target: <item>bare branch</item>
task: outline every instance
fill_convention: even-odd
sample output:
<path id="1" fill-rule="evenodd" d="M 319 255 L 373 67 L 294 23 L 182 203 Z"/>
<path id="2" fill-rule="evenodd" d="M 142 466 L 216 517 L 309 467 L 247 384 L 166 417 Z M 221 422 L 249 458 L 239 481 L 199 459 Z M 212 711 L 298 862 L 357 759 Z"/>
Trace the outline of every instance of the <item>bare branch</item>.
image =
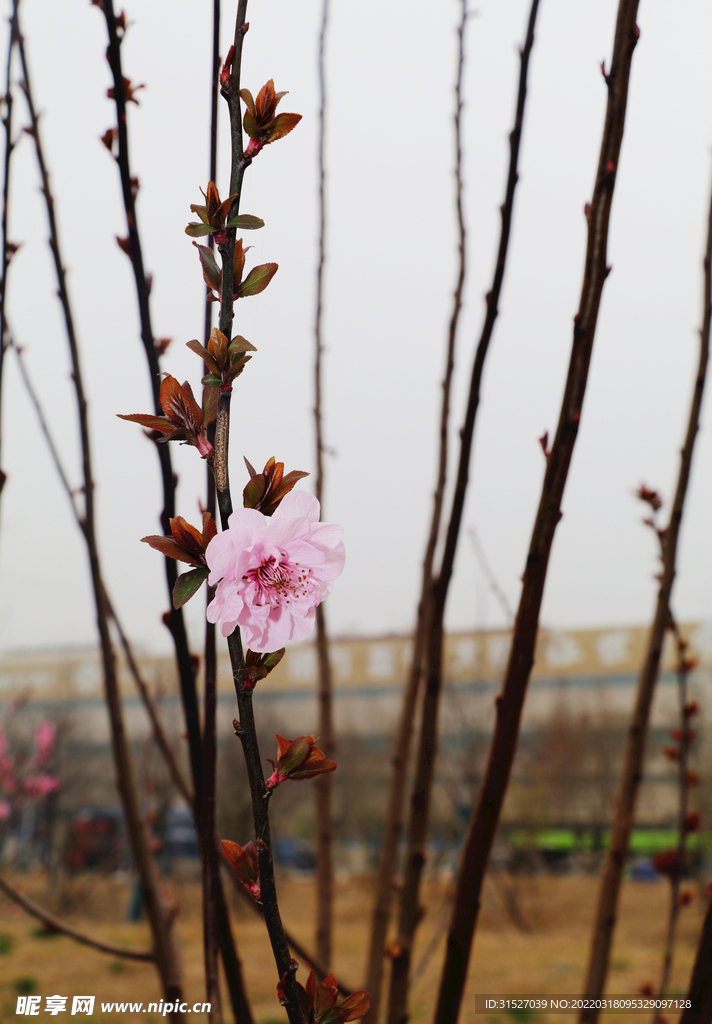
<path id="1" fill-rule="evenodd" d="M 324 350 L 323 339 L 323 284 L 326 253 L 326 233 L 327 229 L 325 156 L 327 100 L 326 96 L 325 49 L 330 0 L 323 0 L 318 56 L 318 71 L 320 95 L 318 151 L 319 183 L 319 234 L 316 291 L 315 342 L 315 422 L 316 468 L 315 493 L 320 503 L 323 519 L 324 464 L 322 363 Z M 314 781 L 316 836 L 316 883 L 317 889 L 316 950 L 319 960 L 328 967 L 332 958 L 333 902 L 333 817 L 332 804 L 333 780 L 330 773 L 318 776 Z M 336 751 L 333 721 L 333 687 L 326 619 L 323 604 L 316 608 L 316 645 L 319 669 L 318 690 L 318 731 L 321 747 L 327 758 L 333 758 Z"/>
<path id="2" fill-rule="evenodd" d="M 6 896 L 22 907 L 25 911 L 39 920 L 52 931 L 60 933 L 82 944 L 108 954 L 134 960 L 148 962 L 155 962 L 154 953 L 129 950 L 124 947 L 92 938 L 56 916 L 41 906 L 14 886 L 0 875 L 0 888 Z"/>
<path id="3" fill-rule="evenodd" d="M 113 620 L 124 652 L 129 669 L 138 689 L 151 723 L 155 740 L 163 756 L 175 785 L 188 804 L 192 807 L 194 800 L 167 738 L 154 701 L 142 676 L 129 641 L 104 586 L 104 596 L 109 617 Z M 8 347 L 14 350 L 18 363 L 22 379 L 36 413 L 39 423 L 64 490 L 71 504 L 75 519 L 80 529 L 84 534 L 84 526 L 81 514 L 76 502 L 76 495 L 69 481 L 39 398 L 26 368 L 22 348 L 18 346 L 8 330 Z"/>
<path id="4" fill-rule="evenodd" d="M 30 114 L 32 135 L 40 171 L 50 230 L 50 246 L 53 257 L 72 364 L 72 380 L 76 395 L 81 441 L 84 505 L 84 513 L 80 520 L 87 545 L 100 641 L 106 697 L 111 726 L 111 739 L 116 771 L 116 779 L 124 810 L 129 838 L 154 942 L 155 959 L 166 1000 L 179 1005 L 182 999 L 180 962 L 173 941 L 171 916 L 161 901 L 147 832 L 140 811 L 124 722 L 113 648 L 109 630 L 108 615 L 96 536 L 94 501 L 94 487 L 87 407 L 77 340 L 61 254 L 53 199 L 30 82 L 28 63 L 16 7 L 14 20 L 24 80 L 22 84 Z M 183 1020 L 183 1015 L 177 1010 L 171 1017 L 177 1024 Z"/>
<path id="5" fill-rule="evenodd" d="M 496 722 L 482 786 L 463 850 L 457 890 L 435 1017 L 436 1024 L 455 1021 L 459 1013 L 486 868 L 516 751 L 522 709 L 533 662 L 542 597 L 555 530 L 561 516 L 561 504 L 580 421 L 603 286 L 610 269 L 606 262 L 608 226 L 624 128 L 632 54 L 639 36 L 635 21 L 639 0 L 620 0 L 611 68 L 607 81 L 608 102 L 597 176 L 588 215 L 588 243 L 579 309 L 574 321 L 574 339 L 557 431 L 548 458 L 539 506 L 535 519 L 502 692 L 496 701 Z M 430 663 L 440 665 L 440 651 L 436 650 Z M 532 17 L 536 12 L 536 0 L 532 8 Z"/>
<path id="6" fill-rule="evenodd" d="M 3 203 L 1 219 L 2 247 L 0 275 L 0 414 L 2 407 L 2 381 L 7 329 L 5 314 L 7 273 L 12 252 L 8 236 L 8 220 L 10 196 L 10 175 L 11 159 L 15 144 L 12 137 L 13 94 L 11 84 L 11 74 L 13 54 L 17 40 L 15 18 L 18 0 L 13 0 L 13 13 L 11 17 L 6 70 L 6 82 L 4 100 L 4 115 L 2 119 L 5 136 L 5 152 L 3 172 Z M 7 477 L 0 467 L 0 494 Z M 0 456 L 2 449 L 2 422 L 0 416 Z"/>
<path id="7" fill-rule="evenodd" d="M 504 277 L 512 220 L 515 189 L 518 179 L 518 161 L 527 88 L 527 76 L 539 0 L 532 1 L 525 44 L 520 55 L 520 72 L 515 121 L 510 137 L 510 155 L 505 200 L 501 208 L 501 229 L 492 287 L 486 298 L 486 313 L 473 364 L 465 420 L 460 432 L 460 452 L 454 493 L 439 572 L 427 592 L 423 652 L 426 680 L 416 772 L 411 798 L 404 885 L 401 900 L 397 951 L 393 961 L 388 1018 L 389 1024 L 399 1024 L 406 1012 L 412 946 L 418 918 L 420 884 L 424 865 L 430 802 L 437 744 L 437 722 L 442 679 L 442 655 L 445 605 L 455 558 L 468 482 L 473 436 L 484 365 L 498 312 L 498 304 Z"/>
<path id="8" fill-rule="evenodd" d="M 430 594 L 432 585 L 434 557 L 441 523 L 447 471 L 450 407 L 455 348 L 466 272 L 466 230 L 463 207 L 462 134 L 462 87 L 464 60 L 464 37 L 468 12 L 466 0 L 462 0 L 458 39 L 454 124 L 455 158 L 455 203 L 458 234 L 458 269 L 448 333 L 439 426 L 439 455 L 431 521 L 424 557 L 411 665 L 408 680 L 403 695 L 400 717 L 391 760 L 391 777 L 373 912 L 366 983 L 371 1005 L 365 1020 L 366 1024 L 376 1024 L 380 1006 L 384 967 L 385 946 L 393 899 L 393 882 L 403 828 L 406 779 L 423 666 L 423 657 L 431 610 Z"/>
<path id="9" fill-rule="evenodd" d="M 685 440 L 681 453 L 677 484 L 663 547 L 663 564 L 654 617 L 649 636 L 645 659 L 639 676 L 635 707 L 629 725 L 623 769 L 616 798 L 611 834 L 600 889 L 587 975 L 585 994 L 594 998 L 602 993 L 607 973 L 619 892 L 628 848 L 635 804 L 643 767 L 651 706 L 659 671 L 665 631 L 669 621 L 671 595 L 675 576 L 678 539 L 688 485 L 708 364 L 712 315 L 712 203 L 711 199 L 704 265 L 704 292 L 699 357 Z M 699 997 L 701 991 L 709 991 L 709 978 L 703 982 L 693 973 L 696 985 L 695 998 Z M 595 1022 L 599 1014 L 583 1014 L 580 1019 L 587 1024 Z"/>

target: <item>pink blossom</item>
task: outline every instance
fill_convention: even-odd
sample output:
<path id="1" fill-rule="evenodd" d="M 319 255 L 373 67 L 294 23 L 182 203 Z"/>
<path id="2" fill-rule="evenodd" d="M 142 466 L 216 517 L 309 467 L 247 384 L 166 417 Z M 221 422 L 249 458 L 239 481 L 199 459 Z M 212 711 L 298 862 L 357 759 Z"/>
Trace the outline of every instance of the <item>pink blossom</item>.
<path id="1" fill-rule="evenodd" d="M 302 640 L 311 632 L 315 621 L 315 609 L 331 591 L 333 581 L 343 570 L 345 555 L 341 526 L 319 523 L 320 507 L 316 498 L 308 493 L 293 491 L 286 495 L 272 517 L 268 518 L 255 509 L 239 509 L 230 516 L 227 529 L 213 539 L 206 549 L 206 559 L 211 572 L 207 583 L 217 586 L 216 594 L 207 611 L 208 621 L 221 621 L 222 636 L 229 636 L 239 624 L 248 648 L 259 653 L 269 653 L 281 649 L 287 640 Z"/>
<path id="2" fill-rule="evenodd" d="M 35 748 L 33 760 L 41 767 L 46 766 L 52 757 L 56 735 L 56 726 L 51 721 L 45 720 L 41 720 L 38 724 L 35 730 L 34 743 Z"/>
<path id="3" fill-rule="evenodd" d="M 0 821 L 4 821 L 9 818 L 12 810 L 10 803 L 4 799 L 0 799 Z"/>
<path id="4" fill-rule="evenodd" d="M 35 776 L 29 775 L 23 781 L 23 789 L 27 795 L 35 797 L 45 797 L 59 788 L 60 782 L 59 777 L 48 775 L 39 775 Z"/>

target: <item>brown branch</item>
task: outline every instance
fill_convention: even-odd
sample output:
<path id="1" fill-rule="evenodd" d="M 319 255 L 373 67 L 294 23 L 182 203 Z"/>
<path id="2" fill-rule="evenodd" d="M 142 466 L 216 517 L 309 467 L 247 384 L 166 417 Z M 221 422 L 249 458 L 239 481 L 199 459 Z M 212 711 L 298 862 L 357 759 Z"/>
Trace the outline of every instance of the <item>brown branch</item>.
<path id="1" fill-rule="evenodd" d="M 242 1024 L 252 1024 L 253 1018 L 242 975 L 242 968 L 232 930 L 228 906 L 220 873 L 221 851 L 215 832 L 216 825 L 217 713 L 217 653 L 215 624 L 205 621 L 202 759 L 202 784 L 200 792 L 200 813 L 197 824 L 202 851 L 203 915 L 204 954 L 206 978 L 206 997 L 217 1022 L 217 1009 L 220 1005 L 216 941 L 219 945 L 234 1018 Z M 220 62 L 219 50 L 220 0 L 213 0 L 213 27 L 209 180 L 215 181 L 217 176 L 217 140 Z M 215 484 L 210 466 L 206 466 L 206 508 L 215 520 L 217 514 Z M 208 345 L 212 324 L 212 303 L 205 301 L 204 346 Z M 208 440 L 214 445 L 215 423 L 208 426 Z M 214 595 L 213 588 L 207 588 L 207 604 Z M 210 234 L 207 244 L 213 249 L 214 240 Z"/>
<path id="2" fill-rule="evenodd" d="M 419 691 L 422 677 L 425 640 L 429 629 L 430 599 L 435 551 L 441 522 L 447 472 L 449 420 L 455 346 L 458 329 L 466 270 L 466 230 L 463 207 L 462 138 L 462 89 L 464 58 L 464 38 L 467 15 L 467 1 L 462 0 L 458 39 L 454 124 L 455 160 L 455 204 L 458 234 L 458 270 L 448 331 L 439 425 L 439 455 L 430 528 L 423 560 L 421 585 L 410 670 L 402 701 L 400 717 L 391 760 L 391 777 L 374 903 L 369 950 L 366 988 L 369 993 L 370 1009 L 365 1018 L 366 1024 L 376 1024 L 380 1007 L 384 968 L 385 943 L 391 914 L 394 888 L 393 884 L 403 827 L 406 778 Z"/>
<path id="3" fill-rule="evenodd" d="M 270 793 L 265 784 L 254 718 L 251 689 L 245 686 L 245 665 L 239 626 L 227 639 L 240 720 L 235 729 L 243 747 L 251 796 L 256 847 L 258 855 L 262 910 L 279 977 L 283 981 L 285 1006 L 291 1024 L 307 1024 L 295 984 L 297 964 L 290 955 L 277 900 L 268 808 Z M 241 116 L 240 79 L 243 40 L 249 27 L 246 21 L 247 0 L 238 0 L 230 77 L 221 85 L 221 92 L 227 103 L 230 121 L 232 158 L 230 184 L 230 194 L 235 196 L 231 206 L 231 217 L 239 212 L 244 173 L 252 158 L 244 157 Z M 221 388 L 218 401 L 213 466 L 222 527 L 226 528 L 233 507 L 229 481 L 228 454 L 231 391 Z M 219 329 L 228 338 L 232 337 L 233 309 L 233 274 L 236 228 L 229 228 L 227 244 L 218 245 L 222 260 L 222 284 L 220 302 Z"/>
<path id="4" fill-rule="evenodd" d="M 163 756 L 174 784 L 188 804 L 192 806 L 194 799 L 169 743 L 153 699 L 140 671 L 129 640 L 124 631 L 104 586 L 104 598 L 106 602 L 108 615 L 114 622 L 127 662 L 152 725 L 154 738 Z M 75 492 L 71 486 L 38 395 L 26 368 L 22 349 L 17 345 L 8 329 L 8 347 L 14 350 L 20 371 L 20 375 L 36 413 L 40 427 L 61 482 L 70 502 L 75 519 L 82 533 L 84 532 L 82 516 L 77 504 Z"/>
<path id="5" fill-rule="evenodd" d="M 141 335 L 147 359 L 156 412 L 161 414 L 158 352 L 154 340 L 150 312 L 150 284 L 145 272 L 140 237 L 137 224 L 134 189 L 135 183 L 130 167 L 124 85 L 121 55 L 121 38 L 113 8 L 113 0 L 102 0 L 101 7 L 105 16 L 109 38 L 107 56 L 114 81 L 114 96 L 117 114 L 118 150 L 116 161 L 119 169 L 129 237 L 129 253 L 134 271 L 141 326 Z M 202 790 L 203 770 L 203 741 L 201 736 L 199 709 L 195 677 L 182 610 L 173 608 L 172 594 L 177 575 L 176 563 L 172 558 L 165 558 L 165 568 L 169 599 L 169 627 L 174 640 L 181 695 L 189 747 L 194 794 L 194 814 L 200 836 L 201 809 L 198 805 Z M 214 896 L 217 901 L 221 950 L 234 1006 L 241 1006 L 243 1015 L 248 1013 L 240 967 L 230 929 L 228 912 L 219 876 L 213 865 L 212 876 L 216 879 Z M 175 499 L 176 479 L 173 473 L 169 445 L 156 445 L 160 463 L 164 498 L 161 520 L 164 535 L 170 532 L 169 520 L 175 515 Z M 212 858 L 212 842 L 203 842 L 202 856 Z"/>
<path id="6" fill-rule="evenodd" d="M 624 127 L 631 58 L 639 34 L 635 22 L 638 0 L 620 0 L 611 71 L 607 77 L 608 101 L 599 165 L 588 220 L 588 240 L 580 306 L 574 322 L 574 339 L 557 432 L 547 460 L 546 471 L 526 564 L 502 693 L 496 700 L 497 717 L 481 791 L 465 843 L 435 1018 L 437 1024 L 456 1020 L 459 1012 L 485 872 L 515 754 L 522 709 L 533 662 L 541 602 L 555 529 L 561 517 L 561 504 L 580 421 L 603 284 L 610 270 L 606 263 L 608 225 Z"/>
<path id="7" fill-rule="evenodd" d="M 131 846 L 154 943 L 154 955 L 166 1000 L 178 1005 L 182 999 L 179 960 L 173 942 L 170 914 L 162 904 L 147 832 L 140 811 L 125 728 L 114 653 L 109 630 L 108 613 L 101 573 L 95 526 L 94 489 L 87 407 L 77 341 L 61 253 L 49 176 L 41 142 L 38 119 L 33 99 L 23 37 L 16 8 L 13 15 L 24 79 L 22 86 L 30 113 L 31 129 L 40 171 L 50 230 L 50 246 L 53 257 L 72 364 L 72 378 L 76 396 L 81 441 L 84 500 L 84 514 L 81 521 L 88 552 L 101 648 L 106 699 L 109 713 L 117 786 L 121 797 Z M 181 1023 L 184 1015 L 174 1011 L 171 1019 Z"/>
<path id="8" fill-rule="evenodd" d="M 8 219 L 10 195 L 10 175 L 11 159 L 15 144 L 12 138 L 13 97 L 11 83 L 12 59 L 16 43 L 15 18 L 18 0 L 13 0 L 13 13 L 10 19 L 10 33 L 8 45 L 5 95 L 4 96 L 5 112 L 2 120 L 5 136 L 5 151 L 3 173 L 3 202 L 0 229 L 2 233 L 2 242 L 0 292 L 0 413 L 1 409 L 3 371 L 7 329 L 5 314 L 7 274 L 12 252 L 9 246 L 8 229 Z M 7 476 L 0 467 L 0 493 L 1 493 Z M 2 422 L 0 416 L 0 456 L 2 449 Z"/>
<path id="9" fill-rule="evenodd" d="M 319 234 L 316 293 L 315 340 L 315 418 L 316 470 L 315 493 L 323 511 L 324 472 L 323 401 L 322 365 L 324 349 L 322 337 L 323 319 L 323 286 L 327 222 L 325 181 L 326 109 L 325 48 L 330 0 L 323 0 L 318 56 L 318 69 L 320 93 L 318 151 L 319 181 Z M 316 885 L 317 891 L 316 950 L 319 961 L 328 966 L 332 959 L 333 902 L 333 779 L 330 773 L 319 775 L 314 781 L 316 828 Z M 334 758 L 336 751 L 333 721 L 333 686 L 326 619 L 323 604 L 316 608 L 316 645 L 319 669 L 318 690 L 318 730 L 321 748 L 327 758 Z"/>
<path id="10" fill-rule="evenodd" d="M 133 951 L 124 947 L 92 938 L 56 916 L 41 906 L 5 879 L 0 874 L 0 888 L 8 898 L 14 901 L 28 913 L 38 919 L 50 930 L 67 936 L 82 944 L 108 954 L 134 960 L 149 962 L 154 962 L 155 958 L 152 952 Z"/>
<path id="11" fill-rule="evenodd" d="M 113 7 L 113 0 L 101 0 L 101 8 L 105 16 L 109 40 L 107 56 L 114 82 L 114 98 L 117 114 L 118 151 L 116 161 L 119 170 L 126 216 L 129 242 L 128 248 L 135 280 L 143 345 L 147 359 L 156 414 L 162 414 L 159 392 L 160 384 L 160 366 L 151 323 L 150 304 L 150 283 L 146 275 L 136 213 L 135 194 L 136 181 L 131 173 L 128 140 L 126 102 L 121 55 L 121 38 Z M 177 568 L 174 560 L 168 557 L 164 560 L 169 599 L 168 624 L 174 643 L 190 756 L 190 761 L 196 795 L 201 771 L 201 744 L 198 701 L 195 683 L 195 673 L 190 654 L 182 609 L 173 608 L 172 594 L 177 575 Z M 176 477 L 173 472 L 169 445 L 157 443 L 156 447 L 160 463 L 164 504 L 160 519 L 164 535 L 170 534 L 169 520 L 175 516 Z"/>
<path id="12" fill-rule="evenodd" d="M 252 692 L 244 686 L 244 662 L 239 627 L 228 638 L 228 642 L 239 713 L 238 735 L 242 743 L 251 793 L 255 842 L 258 853 L 262 911 L 270 942 L 280 978 L 292 979 L 285 989 L 287 1013 L 291 1024 L 307 1024 L 294 983 L 296 963 L 292 961 L 279 909 L 276 891 L 269 814 L 269 800 L 271 792 L 266 788 L 253 713 Z"/>
<path id="13" fill-rule="evenodd" d="M 672 612 L 669 617 L 669 626 L 675 638 L 677 651 L 677 673 L 678 719 L 680 732 L 678 770 L 678 831 L 676 849 L 676 869 L 670 874 L 670 904 L 661 975 L 658 994 L 661 998 L 666 991 L 671 975 L 680 908 L 680 886 L 683 867 L 686 859 L 688 834 L 687 821 L 690 787 L 688 774 L 689 756 L 692 739 L 688 706 L 688 677 L 691 667 L 687 651 L 688 644 L 681 634 Z M 664 1016 L 655 1012 L 652 1024 L 662 1024 Z M 662 552 L 664 556 L 664 534 L 660 537 Z"/>
<path id="14" fill-rule="evenodd" d="M 427 600 L 429 607 L 427 638 L 424 650 L 426 687 L 424 696 L 416 775 L 411 797 L 404 884 L 401 899 L 398 948 L 393 960 L 388 1016 L 389 1024 L 401 1024 L 407 1014 L 408 987 L 413 940 L 419 917 L 419 891 L 424 865 L 433 777 L 437 745 L 437 727 L 442 678 L 444 616 L 448 590 L 454 564 L 468 482 L 473 436 L 484 365 L 497 316 L 511 230 L 514 197 L 518 176 L 517 169 L 527 88 L 527 76 L 539 0 L 532 1 L 525 43 L 522 51 L 515 121 L 510 137 L 510 156 L 505 201 L 501 208 L 501 231 L 492 287 L 486 298 L 486 313 L 473 364 L 465 419 L 460 432 L 460 448 L 458 468 L 443 554 L 437 579 L 433 580 Z"/>
<path id="15" fill-rule="evenodd" d="M 323 980 L 330 972 L 328 968 L 320 962 L 318 958 L 285 927 L 284 930 L 287 942 L 294 955 L 307 962 L 312 966 L 319 981 Z M 224 864 L 224 868 L 228 875 L 235 891 L 242 901 L 251 908 L 253 912 L 262 918 L 262 906 L 258 904 L 247 890 L 239 881 L 233 871 Z M 339 993 L 345 998 L 351 995 L 354 989 L 337 980 L 336 984 Z"/>
<path id="16" fill-rule="evenodd" d="M 211 1004 L 210 1019 L 212 1024 L 221 1024 L 222 1012 L 218 966 L 219 929 L 217 903 L 217 887 L 221 885 L 219 844 L 214 840 L 216 824 L 216 781 L 217 759 L 216 721 L 217 711 L 217 646 L 215 625 L 206 620 L 204 624 L 204 679 L 202 757 L 202 783 L 199 798 L 200 811 L 197 822 L 202 854 L 202 889 L 203 945 L 206 986 L 206 1000 Z M 213 0 L 213 36 L 210 97 L 211 107 L 209 159 L 209 181 L 215 181 L 217 176 L 217 131 L 220 60 L 219 56 L 220 0 Z M 216 519 L 216 494 L 211 468 L 206 465 L 206 510 Z M 239 997 L 238 988 L 229 980 L 234 1019 L 241 1020 L 244 1012 L 251 1020 L 251 1011 L 248 1003 L 244 1008 L 235 1004 L 245 1001 Z M 203 346 L 208 347 L 212 325 L 212 304 L 205 299 Z M 210 603 L 214 597 L 215 587 L 206 587 L 206 604 Z M 208 427 L 208 441 L 214 445 L 214 423 Z M 210 249 L 215 248 L 212 234 L 207 237 Z M 232 940 L 230 925 L 227 919 L 227 931 Z M 233 940 L 231 944 L 236 958 L 237 954 Z M 204 373 L 209 373 L 209 367 L 205 366 Z"/>
<path id="17" fill-rule="evenodd" d="M 109 597 L 104 590 L 108 614 L 114 623 L 130 673 L 133 678 L 150 721 L 154 739 L 163 757 L 174 785 L 183 798 L 191 808 L 194 804 L 194 795 L 176 759 L 174 751 L 170 744 L 159 716 L 158 709 L 140 670 L 131 645 Z"/>
<path id="18" fill-rule="evenodd" d="M 669 618 L 670 601 L 675 574 L 678 539 L 691 468 L 694 445 L 699 426 L 699 419 L 708 362 L 712 313 L 712 200 L 709 211 L 706 248 L 704 260 L 704 291 L 699 357 L 685 440 L 681 453 L 678 477 L 669 523 L 665 533 L 662 571 L 655 612 L 650 632 L 645 659 L 639 676 L 635 707 L 629 725 L 623 769 L 616 798 L 611 834 L 600 888 L 585 989 L 585 995 L 595 998 L 603 992 L 607 973 L 619 892 L 627 853 L 636 799 L 644 761 L 650 711 L 659 670 L 665 631 Z M 581 1015 L 581 1022 L 595 1022 L 598 1014 Z"/>

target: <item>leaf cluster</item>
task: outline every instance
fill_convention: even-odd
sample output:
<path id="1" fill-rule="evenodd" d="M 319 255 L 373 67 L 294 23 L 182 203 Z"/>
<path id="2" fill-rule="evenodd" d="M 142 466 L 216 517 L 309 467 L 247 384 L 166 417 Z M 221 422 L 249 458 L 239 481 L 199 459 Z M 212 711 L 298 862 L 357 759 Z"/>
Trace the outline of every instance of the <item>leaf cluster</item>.
<path id="1" fill-rule="evenodd" d="M 240 94 L 246 108 L 243 120 L 243 126 L 251 141 L 245 152 L 246 157 L 254 157 L 264 146 L 282 138 L 291 132 L 301 119 L 301 114 L 287 113 L 276 114 L 277 106 L 286 92 L 275 93 L 274 82 L 271 78 L 254 99 L 249 89 L 241 89 Z"/>
<path id="2" fill-rule="evenodd" d="M 328 975 L 323 982 L 317 984 L 315 973 L 311 965 L 307 964 L 311 970 L 305 987 L 298 982 L 294 982 L 305 1018 L 308 1024 L 341 1024 L 362 1018 L 370 1008 L 369 994 L 363 990 L 356 991 L 341 1002 L 337 1002 L 338 998 L 337 979 L 333 973 Z M 284 974 L 277 987 L 278 996 L 281 1004 L 285 1006 L 285 991 L 290 982 L 290 975 Z"/>
<path id="3" fill-rule="evenodd" d="M 193 237 L 199 237 L 215 233 L 217 244 L 227 244 L 227 230 L 233 228 L 240 230 L 255 230 L 264 227 L 264 221 L 258 217 L 247 214 L 240 214 L 230 217 L 230 210 L 236 194 L 231 195 L 225 200 L 221 202 L 217 186 L 211 180 L 204 195 L 205 205 L 191 204 L 190 209 L 199 217 L 199 221 L 189 223 L 185 229 L 186 234 Z"/>
<path id="4" fill-rule="evenodd" d="M 202 457 L 206 459 L 212 452 L 212 446 L 207 439 L 206 432 L 207 425 L 215 419 L 216 406 L 207 390 L 203 395 L 203 407 L 198 406 L 189 382 L 180 383 L 169 374 L 165 374 L 160 389 L 160 403 L 164 412 L 163 416 L 144 414 L 119 414 L 117 417 L 137 423 L 164 436 L 158 438 L 159 442 L 175 440 L 197 447 Z"/>
<path id="5" fill-rule="evenodd" d="M 187 347 L 201 357 L 209 370 L 208 374 L 202 378 L 202 384 L 207 387 L 222 387 L 229 390 L 234 379 L 241 374 L 251 357 L 245 353 L 256 351 L 255 347 L 243 337 L 238 335 L 229 342 L 225 335 L 216 328 L 212 328 L 207 349 L 195 339 L 187 343 Z"/>
<path id="6" fill-rule="evenodd" d="M 243 492 L 243 499 L 244 507 L 256 509 L 266 516 L 272 516 L 282 500 L 294 487 L 299 480 L 309 475 L 306 471 L 292 471 L 284 476 L 284 463 L 276 462 L 274 457 L 270 457 L 262 472 L 258 473 L 245 458 L 245 463 L 250 474 L 250 479 Z"/>
<path id="7" fill-rule="evenodd" d="M 172 537 L 153 535 L 140 539 L 168 557 L 185 562 L 195 567 L 192 571 L 181 574 L 176 581 L 173 590 L 173 603 L 175 608 L 181 608 L 198 590 L 209 575 L 205 553 L 210 542 L 217 534 L 217 527 L 210 513 L 203 512 L 203 528 L 201 532 L 179 516 L 169 520 Z"/>
<path id="8" fill-rule="evenodd" d="M 233 301 L 261 293 L 268 285 L 277 271 L 279 264 L 269 263 L 260 265 L 252 269 L 243 281 L 246 251 L 251 247 L 244 248 L 242 239 L 236 239 L 233 268 Z M 209 247 L 193 242 L 199 253 L 204 279 L 209 288 L 208 301 L 219 301 L 222 287 L 222 269 L 218 267 L 213 251 Z"/>

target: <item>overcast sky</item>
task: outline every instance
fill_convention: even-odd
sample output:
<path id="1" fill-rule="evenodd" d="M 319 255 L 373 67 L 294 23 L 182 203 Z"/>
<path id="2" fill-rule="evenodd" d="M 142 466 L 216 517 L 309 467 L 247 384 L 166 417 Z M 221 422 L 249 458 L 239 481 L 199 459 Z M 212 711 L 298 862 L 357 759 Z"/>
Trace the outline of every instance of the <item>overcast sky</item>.
<path id="1" fill-rule="evenodd" d="M 413 0 L 333 1 L 328 48 L 329 260 L 326 281 L 326 433 L 330 448 L 324 518 L 344 524 L 347 566 L 328 603 L 329 622 L 337 634 L 404 632 L 412 625 L 435 471 L 436 414 L 455 267 L 452 118 L 458 2 Z M 587 396 L 545 592 L 543 623 L 555 627 L 647 622 L 654 602 L 655 549 L 632 492 L 643 481 L 671 495 L 696 362 L 702 295 L 701 263 L 712 170 L 712 8 L 701 0 L 644 0 L 610 234 L 611 274 L 605 286 Z M 543 0 L 532 61 L 510 256 L 480 407 L 465 528 L 475 527 L 495 575 L 514 606 L 545 466 L 537 437 L 555 430 L 578 302 L 585 245 L 584 204 L 591 196 L 607 96 L 599 64 L 610 60 L 616 9 L 615 0 Z M 103 16 L 84 0 L 22 0 L 23 22 L 58 211 L 90 400 L 102 551 L 109 588 L 135 642 L 156 651 L 169 647 L 160 619 L 166 604 L 161 558 L 138 539 L 157 530 L 160 501 L 156 454 L 138 426 L 116 419 L 116 413 L 151 412 L 149 381 L 140 339 L 130 264 L 114 240 L 126 232 L 117 170 L 99 138 L 114 122 Z M 265 150 L 247 172 L 242 210 L 264 218 L 267 228 L 250 236 L 255 262 L 277 261 L 281 270 L 265 294 L 238 303 L 235 327 L 259 349 L 235 390 L 231 448 L 233 488 L 244 486 L 243 454 L 259 467 L 273 454 L 290 468 L 313 469 L 313 329 L 316 246 L 317 43 L 320 1 L 251 0 L 242 82 L 254 92 L 269 78 L 289 93 L 281 107 L 305 115 L 291 136 Z M 153 274 L 153 331 L 175 338 L 162 367 L 197 386 L 201 367 L 184 343 L 202 335 L 204 286 L 185 226 L 207 180 L 211 11 L 209 0 L 128 0 L 132 25 L 124 45 L 124 73 L 147 86 L 129 112 L 133 169 L 141 181 L 138 212 L 147 267 Z M 84 551 L 9 353 L 4 382 L 2 464 L 9 476 L 0 504 L 0 650 L 91 643 L 95 633 Z M 519 63 L 529 4 L 523 0 L 480 0 L 467 28 L 464 137 L 469 266 L 457 359 L 456 432 L 493 266 Z M 23 244 L 9 272 L 9 315 L 74 480 L 79 482 L 77 431 L 63 327 L 46 243 L 47 229 L 31 142 L 26 136 L 15 151 L 10 236 Z M 707 394 L 683 529 L 674 604 L 681 619 L 712 619 L 712 451 Z M 464 531 L 447 613 L 452 628 L 492 627 L 504 622 Z M 173 446 L 181 514 L 197 522 L 204 468 L 194 449 Z M 228 135 L 222 122 L 219 188 L 226 192 Z M 200 596 L 187 607 L 196 644 L 203 612 Z M 232 36 L 234 11 L 224 2 L 223 55 Z M 22 98 L 17 97 L 17 125 L 27 123 Z"/>

